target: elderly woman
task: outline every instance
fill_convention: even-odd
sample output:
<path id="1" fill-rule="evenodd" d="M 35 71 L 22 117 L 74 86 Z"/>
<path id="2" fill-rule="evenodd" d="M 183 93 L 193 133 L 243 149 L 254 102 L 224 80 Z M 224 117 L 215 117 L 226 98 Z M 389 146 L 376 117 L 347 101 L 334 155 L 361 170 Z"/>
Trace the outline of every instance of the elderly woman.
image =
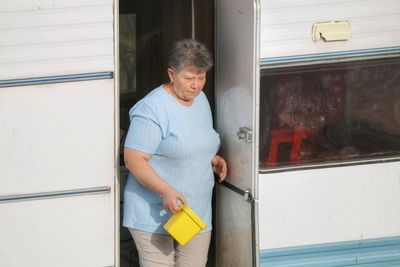
<path id="1" fill-rule="evenodd" d="M 131 124 L 126 138 L 124 154 L 126 166 L 130 172 L 124 194 L 124 214 L 123 225 L 129 228 L 139 253 L 140 266 L 188 266 L 193 267 L 206 265 L 211 233 L 211 216 L 212 212 L 211 201 L 214 182 L 214 173 L 216 173 L 220 182 L 226 177 L 227 169 L 225 160 L 216 154 L 220 143 L 219 136 L 213 128 L 212 116 L 209 104 L 203 90 L 206 79 L 206 73 L 213 65 L 212 56 L 204 45 L 192 39 L 186 39 L 175 43 L 169 53 L 167 70 L 169 81 L 153 90 L 133 107 L 130 111 Z M 163 226 L 172 214 L 179 210 L 179 203 L 187 204 L 206 222 L 208 226 L 183 247 L 179 245 L 164 231 Z"/>

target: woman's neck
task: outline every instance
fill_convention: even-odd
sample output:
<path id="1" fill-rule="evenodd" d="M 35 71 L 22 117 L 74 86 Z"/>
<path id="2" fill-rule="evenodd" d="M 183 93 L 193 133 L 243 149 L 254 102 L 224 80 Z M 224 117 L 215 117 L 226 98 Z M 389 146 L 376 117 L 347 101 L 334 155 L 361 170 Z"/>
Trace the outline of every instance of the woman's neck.
<path id="1" fill-rule="evenodd" d="M 185 106 L 191 106 L 193 104 L 193 100 L 187 100 L 183 99 L 178 96 L 173 88 L 173 84 L 170 82 L 168 82 L 164 84 L 164 87 L 168 93 L 172 96 L 181 104 Z"/>

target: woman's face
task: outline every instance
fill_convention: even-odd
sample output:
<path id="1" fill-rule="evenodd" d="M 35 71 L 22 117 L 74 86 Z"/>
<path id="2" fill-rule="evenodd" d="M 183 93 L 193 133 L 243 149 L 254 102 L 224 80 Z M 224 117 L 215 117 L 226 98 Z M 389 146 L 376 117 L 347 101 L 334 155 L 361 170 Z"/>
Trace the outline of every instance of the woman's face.
<path id="1" fill-rule="evenodd" d="M 206 73 L 204 70 L 200 70 L 192 66 L 191 67 L 187 67 L 178 72 L 177 72 L 170 68 L 168 68 L 168 73 L 170 80 L 172 83 L 171 89 L 173 94 L 181 101 L 185 104 L 191 104 L 196 96 L 201 92 L 204 87 L 206 80 Z"/>

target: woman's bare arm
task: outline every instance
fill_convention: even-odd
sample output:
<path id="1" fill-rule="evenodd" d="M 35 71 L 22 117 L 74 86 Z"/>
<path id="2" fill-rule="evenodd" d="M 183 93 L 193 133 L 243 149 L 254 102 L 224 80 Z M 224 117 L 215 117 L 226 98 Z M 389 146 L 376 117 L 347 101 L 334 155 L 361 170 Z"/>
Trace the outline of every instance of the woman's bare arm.
<path id="1" fill-rule="evenodd" d="M 166 209 L 173 213 L 179 210 L 178 204 L 177 202 L 178 200 L 186 205 L 187 202 L 183 195 L 170 186 L 170 185 L 155 172 L 148 162 L 151 158 L 151 155 L 134 149 L 128 148 L 124 148 L 124 154 L 125 164 L 127 168 L 136 178 L 143 186 L 161 195 L 163 199 L 163 204 Z"/>

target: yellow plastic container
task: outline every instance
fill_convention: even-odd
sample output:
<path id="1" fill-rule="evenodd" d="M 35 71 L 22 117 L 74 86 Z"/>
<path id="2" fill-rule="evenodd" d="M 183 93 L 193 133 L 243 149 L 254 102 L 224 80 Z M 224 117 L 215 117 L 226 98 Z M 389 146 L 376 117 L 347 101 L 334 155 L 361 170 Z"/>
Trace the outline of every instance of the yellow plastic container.
<path id="1" fill-rule="evenodd" d="M 170 219 L 165 223 L 164 228 L 179 244 L 183 246 L 202 230 L 206 229 L 206 225 L 198 215 L 191 209 L 186 205 L 182 204 L 180 211 L 172 215 Z"/>

